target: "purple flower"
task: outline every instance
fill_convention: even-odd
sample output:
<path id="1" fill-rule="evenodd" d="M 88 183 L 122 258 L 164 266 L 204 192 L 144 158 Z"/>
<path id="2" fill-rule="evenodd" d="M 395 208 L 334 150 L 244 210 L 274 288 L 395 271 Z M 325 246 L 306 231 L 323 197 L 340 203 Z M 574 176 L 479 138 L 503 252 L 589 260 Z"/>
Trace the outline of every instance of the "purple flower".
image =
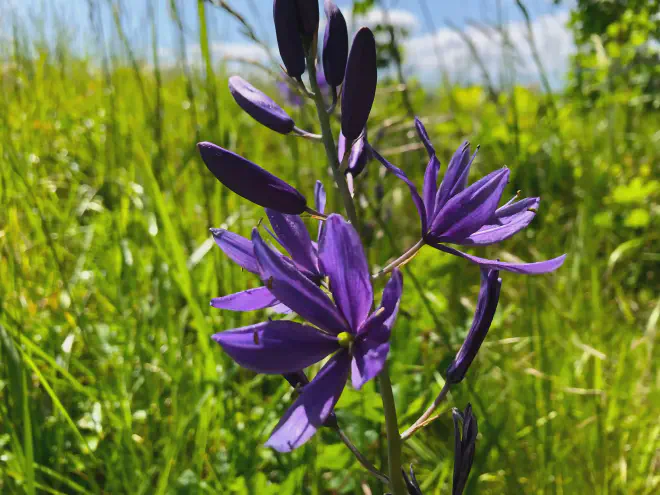
<path id="1" fill-rule="evenodd" d="M 353 143 L 350 151 L 346 173 L 350 173 L 353 177 L 357 177 L 364 169 L 373 156 L 371 150 L 372 149 L 367 140 L 367 130 L 365 126 L 364 130 L 360 135 Z M 339 161 L 342 162 L 345 154 L 347 141 L 344 135 L 340 132 L 338 143 L 338 153 Z"/>
<path id="2" fill-rule="evenodd" d="M 423 495 L 421 489 L 417 480 L 414 471 L 412 463 L 410 466 L 410 472 L 409 476 L 402 467 L 402 473 L 407 490 L 409 495 Z"/>
<path id="3" fill-rule="evenodd" d="M 376 45 L 374 36 L 370 29 L 363 27 L 355 35 L 349 54 L 345 72 L 341 105 L 341 127 L 343 135 L 351 142 L 358 138 L 366 125 L 375 97 L 377 82 L 377 64 Z"/>
<path id="4" fill-rule="evenodd" d="M 455 449 L 453 479 L 452 495 L 462 495 L 473 463 L 475 451 L 476 438 L 478 434 L 478 426 L 476 417 L 473 415 L 471 406 L 469 403 L 463 413 L 454 408 L 452 411 L 455 433 Z M 462 433 L 461 430 L 461 421 L 462 423 Z"/>
<path id="5" fill-rule="evenodd" d="M 277 41 L 280 54 L 288 75 L 293 78 L 297 78 L 301 77 L 305 70 L 305 53 L 304 49 L 298 9 L 297 0 L 274 0 L 273 5 L 273 14 Z"/>
<path id="6" fill-rule="evenodd" d="M 302 388 L 301 394 L 277 425 L 267 444 L 280 452 L 288 452 L 304 444 L 329 417 L 344 388 L 350 371 L 353 386 L 358 389 L 382 371 L 389 349 L 389 337 L 396 315 L 402 290 L 401 272 L 395 271 L 385 287 L 380 308 L 372 313 L 373 293 L 367 261 L 358 235 L 354 228 L 339 215 L 333 214 L 326 220 L 319 245 L 319 259 L 322 271 L 327 274 L 333 300 L 294 266 L 264 242 L 255 228 L 252 239 L 261 276 L 274 296 L 309 323 L 304 324 L 288 321 L 270 321 L 219 333 L 213 337 L 238 364 L 259 373 L 282 374 L 297 372 L 327 357 L 332 356 L 310 383 Z"/>
<path id="7" fill-rule="evenodd" d="M 202 142 L 197 145 L 203 160 L 207 167 L 221 183 L 237 194 L 258 205 L 284 213 L 296 215 L 303 213 L 307 208 L 305 197 L 297 190 L 282 180 L 250 161 L 234 153 L 209 142 Z"/>
<path id="8" fill-rule="evenodd" d="M 454 384 L 462 381 L 467 371 L 477 354 L 488 332 L 497 308 L 501 287 L 501 281 L 498 271 L 481 268 L 481 284 L 475 313 L 471 327 L 462 345 L 447 371 L 447 381 Z"/>
<path id="9" fill-rule="evenodd" d="M 345 73 L 348 55 L 348 31 L 345 19 L 340 9 L 330 0 L 325 0 L 324 8 L 327 21 L 325 29 L 323 45 L 322 58 L 323 68 L 329 84 L 335 88 L 342 84 Z"/>
<path id="10" fill-rule="evenodd" d="M 294 129 L 295 124 L 292 118 L 272 99 L 239 76 L 232 76 L 229 80 L 229 88 L 232 95 L 239 106 L 247 113 L 258 122 L 271 129 L 282 134 L 288 134 Z"/>
<path id="11" fill-rule="evenodd" d="M 321 272 L 318 254 L 318 246 L 313 243 L 302 219 L 296 215 L 287 215 L 267 208 L 266 212 L 274 232 L 274 237 L 290 256 L 289 261 L 308 278 L 318 285 L 324 276 Z M 239 311 L 250 311 L 271 308 L 275 311 L 284 313 L 289 312 L 289 308 L 282 304 L 270 291 L 266 285 L 261 287 L 247 290 L 212 299 L 211 306 L 220 309 Z M 223 252 L 234 262 L 250 273 L 260 274 L 259 264 L 254 252 L 253 242 L 241 236 L 224 229 L 211 229 L 214 240 Z M 325 207 L 326 195 L 323 187 L 319 180 L 316 185 L 315 192 L 316 210 L 323 214 Z M 320 238 L 322 222 L 318 234 Z"/>
<path id="12" fill-rule="evenodd" d="M 465 142 L 452 157 L 442 182 L 438 188 L 437 180 L 440 164 L 424 127 L 417 118 L 415 122 L 418 133 L 426 148 L 430 159 L 425 174 L 422 198 L 414 184 L 403 171 L 390 163 L 373 149 L 374 156 L 389 170 L 407 184 L 421 219 L 422 237 L 425 243 L 439 250 L 462 257 L 483 267 L 525 274 L 538 274 L 553 271 L 562 265 L 566 255 L 545 261 L 530 263 L 509 263 L 480 258 L 444 245 L 446 243 L 471 246 L 493 244 L 507 239 L 526 227 L 535 216 L 540 198 L 526 198 L 519 201 L 513 199 L 502 207 L 497 207 L 509 178 L 509 170 L 504 167 L 489 174 L 471 185 L 467 186 L 470 167 L 475 155 L 470 156 L 469 144 Z"/>

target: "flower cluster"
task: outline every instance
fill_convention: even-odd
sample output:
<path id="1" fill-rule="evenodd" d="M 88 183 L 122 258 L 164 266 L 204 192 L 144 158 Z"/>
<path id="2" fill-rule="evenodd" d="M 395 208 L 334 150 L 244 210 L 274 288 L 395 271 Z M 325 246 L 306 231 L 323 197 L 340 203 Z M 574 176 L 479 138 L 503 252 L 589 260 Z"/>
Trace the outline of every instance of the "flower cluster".
<path id="1" fill-rule="evenodd" d="M 533 263 L 508 263 L 478 257 L 458 250 L 448 245 L 481 246 L 503 241 L 528 226 L 538 212 L 539 198 L 514 199 L 499 207 L 510 172 L 502 167 L 468 186 L 470 168 L 475 156 L 465 142 L 450 160 L 441 183 L 437 184 L 441 163 L 420 119 L 414 123 L 429 156 L 421 194 L 404 172 L 384 158 L 367 140 L 367 124 L 377 89 L 377 64 L 375 35 L 367 28 L 358 29 L 349 48 L 348 29 L 342 13 L 331 0 L 325 0 L 326 27 L 320 59 L 330 95 L 321 93 L 316 71 L 319 12 L 317 0 L 275 0 L 273 9 L 278 45 L 289 86 L 315 101 L 321 127 L 321 136 L 297 128 L 294 121 L 276 102 L 239 76 L 229 78 L 229 89 L 237 104 L 256 121 L 278 133 L 322 141 L 349 219 L 326 211 L 326 192 L 320 180 L 315 184 L 313 209 L 303 192 L 249 160 L 209 142 L 198 143 L 199 152 L 208 169 L 225 187 L 264 209 L 271 227 L 255 226 L 249 239 L 223 229 L 210 229 L 216 244 L 234 263 L 258 277 L 262 286 L 212 299 L 212 307 L 235 311 L 269 310 L 287 316 L 217 333 L 212 337 L 236 363 L 257 373 L 283 375 L 295 389 L 298 395 L 265 444 L 285 453 L 305 444 L 322 425 L 334 429 L 367 470 L 389 484 L 393 493 L 422 494 L 413 471 L 401 474 L 400 458 L 390 458 L 389 478 L 372 466 L 341 432 L 334 410 L 350 376 L 352 386 L 358 390 L 372 379 L 386 374 L 391 335 L 403 293 L 403 277 L 399 268 L 427 245 L 481 266 L 481 286 L 472 325 L 464 342 L 446 372 L 446 386 L 428 411 L 403 435 L 388 430 L 388 444 L 399 444 L 428 422 L 428 417 L 446 395 L 448 387 L 462 381 L 487 335 L 499 302 L 501 284 L 500 271 L 528 274 L 548 273 L 562 265 L 565 256 Z M 421 221 L 419 241 L 383 270 L 372 275 L 358 231 L 349 187 L 373 157 L 408 187 Z M 453 493 L 463 493 L 475 451 L 477 422 L 469 405 L 463 414 L 454 409 L 456 436 Z M 396 413 L 386 391 L 381 391 L 387 423 L 396 425 Z M 374 281 L 389 273 L 378 307 L 374 305 Z M 328 116 L 340 107 L 341 131 L 331 130 Z M 319 222 L 314 241 L 301 214 Z M 321 368 L 310 381 L 305 370 L 319 363 Z M 301 76 L 309 72 L 310 92 Z M 380 387 L 389 388 L 389 378 Z"/>

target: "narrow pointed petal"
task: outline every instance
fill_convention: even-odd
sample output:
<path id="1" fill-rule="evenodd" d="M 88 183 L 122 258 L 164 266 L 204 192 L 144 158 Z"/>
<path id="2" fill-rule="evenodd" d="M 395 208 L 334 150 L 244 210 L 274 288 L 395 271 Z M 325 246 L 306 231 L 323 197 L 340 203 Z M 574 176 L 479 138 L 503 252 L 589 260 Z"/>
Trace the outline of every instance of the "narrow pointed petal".
<path id="1" fill-rule="evenodd" d="M 310 275 L 318 275 L 317 257 L 310 237 L 306 227 L 302 219 L 296 215 L 286 215 L 270 209 L 266 209 L 267 216 L 279 241 L 288 252 L 293 260 L 297 265 L 310 273 Z"/>
<path id="2" fill-rule="evenodd" d="M 232 76 L 229 80 L 229 88 L 232 95 L 239 106 L 247 113 L 258 122 L 267 127 L 281 134 L 289 134 L 293 129 L 295 124 L 292 118 L 272 99 L 239 76 Z"/>
<path id="3" fill-rule="evenodd" d="M 232 261 L 251 273 L 258 274 L 259 268 L 257 260 L 254 254 L 253 246 L 251 241 L 241 236 L 224 229 L 211 228 L 210 230 L 216 243 L 220 248 Z"/>
<path id="4" fill-rule="evenodd" d="M 312 37 L 317 34 L 320 18 L 318 0 L 296 0 L 298 10 L 300 31 L 303 36 Z"/>
<path id="5" fill-rule="evenodd" d="M 364 169 L 372 157 L 371 148 L 367 140 L 366 133 L 366 127 L 364 131 L 361 135 L 354 143 L 351 149 L 348 161 L 348 166 L 347 171 L 350 172 L 353 177 L 357 177 Z"/>
<path id="6" fill-rule="evenodd" d="M 218 309 L 237 311 L 251 311 L 263 309 L 277 305 L 280 302 L 270 292 L 267 287 L 257 287 L 259 288 L 250 289 L 221 297 L 211 299 L 211 306 Z"/>
<path id="7" fill-rule="evenodd" d="M 324 9 L 327 20 L 324 36 L 322 55 L 323 70 L 328 83 L 335 88 L 343 83 L 346 67 L 349 47 L 348 32 L 346 21 L 340 9 L 330 0 L 325 0 Z"/>
<path id="8" fill-rule="evenodd" d="M 435 207 L 435 201 L 437 193 L 437 180 L 440 167 L 440 163 L 436 156 L 437 155 L 432 155 L 426 169 L 425 174 L 423 188 L 423 199 L 426 212 L 426 216 L 430 219 L 434 217 Z"/>
<path id="9" fill-rule="evenodd" d="M 315 207 L 316 211 L 320 213 L 325 214 L 326 201 L 326 192 L 323 185 L 321 181 L 317 181 L 315 185 Z M 325 221 L 319 221 L 318 229 L 317 234 L 317 242 L 321 237 L 323 228 Z M 318 245 L 316 244 L 314 247 L 318 257 Z"/>
<path id="10" fill-rule="evenodd" d="M 349 329 L 346 322 L 337 308 L 324 292 L 291 264 L 283 259 L 281 255 L 268 246 L 263 240 L 255 227 L 252 238 L 256 256 L 259 262 L 262 277 L 265 284 L 280 301 L 307 321 L 333 334 L 337 334 Z"/>
<path id="11" fill-rule="evenodd" d="M 347 141 L 345 137 L 341 131 L 340 131 L 338 139 L 338 159 L 340 163 L 340 165 L 343 161 L 346 151 L 347 145 Z"/>
<path id="12" fill-rule="evenodd" d="M 284 65 L 289 76 L 293 78 L 298 78 L 305 72 L 305 55 L 299 22 L 298 9 L 296 0 L 274 0 L 273 5 L 273 14 L 278 48 Z"/>
<path id="13" fill-rule="evenodd" d="M 306 200 L 300 192 L 282 180 L 250 161 L 230 151 L 208 142 L 200 142 L 198 148 L 207 167 L 221 183 L 237 194 L 258 205 L 276 210 L 285 213 L 297 215 L 304 212 L 306 208 Z"/>
<path id="14" fill-rule="evenodd" d="M 426 210 L 424 206 L 424 203 L 415 185 L 406 175 L 403 171 L 389 162 L 383 157 L 376 150 L 372 148 L 374 156 L 382 165 L 405 183 L 408 187 L 420 217 L 422 232 L 422 234 L 425 234 L 427 230 L 427 219 Z"/>
<path id="15" fill-rule="evenodd" d="M 430 243 L 429 245 L 441 251 L 461 257 L 481 266 L 496 270 L 502 270 L 515 273 L 531 275 L 547 273 L 554 271 L 560 267 L 565 262 L 566 254 L 549 260 L 530 263 L 515 263 L 503 262 L 482 258 L 462 252 L 439 243 Z"/>
<path id="16" fill-rule="evenodd" d="M 378 309 L 374 311 L 359 329 L 358 334 L 369 335 L 373 343 L 381 343 L 389 340 L 390 332 L 396 320 L 400 302 L 403 291 L 403 277 L 400 270 L 397 268 L 393 270 L 392 275 L 388 281 L 383 292 L 381 303 Z"/>
<path id="17" fill-rule="evenodd" d="M 469 157 L 470 151 L 469 142 L 465 141 L 453 155 L 449 163 L 436 197 L 436 210 L 442 207 L 451 197 L 453 193 L 460 192 L 461 188 L 456 186 L 462 176 L 467 178 L 466 172 L 469 172 L 469 164 L 471 163 Z"/>
<path id="18" fill-rule="evenodd" d="M 354 334 L 368 315 L 373 303 L 373 292 L 368 264 L 359 236 L 354 227 L 337 214 L 332 214 L 327 218 L 326 223 L 319 247 L 319 257 L 323 272 L 329 277 L 331 291 L 334 297 L 335 302 L 348 322 L 352 332 Z"/>
<path id="19" fill-rule="evenodd" d="M 377 376 L 382 370 L 386 361 L 390 346 L 389 342 L 385 342 L 378 345 L 370 345 L 366 342 L 359 342 L 354 344 L 353 349 L 354 356 L 351 365 L 351 375 L 353 387 L 358 390 L 369 381 Z"/>
<path id="20" fill-rule="evenodd" d="M 375 38 L 370 29 L 363 27 L 355 35 L 349 54 L 346 68 L 341 105 L 341 129 L 347 140 L 352 141 L 358 138 L 366 124 L 375 98 L 377 83 L 377 59 Z"/>
<path id="21" fill-rule="evenodd" d="M 229 330 L 213 335 L 213 339 L 220 344 L 225 352 L 241 366 L 258 373 L 276 374 L 291 373 L 308 367 L 340 348 L 336 338 L 322 333 L 312 327 L 289 321 L 282 320 L 278 321 L 269 321 L 233 330 Z"/>
<path id="22" fill-rule="evenodd" d="M 288 410 L 274 430 L 266 445 L 280 452 L 289 452 L 302 445 L 312 437 L 318 428 L 322 426 L 333 410 L 345 386 L 350 367 L 350 357 L 348 352 L 342 351 L 335 354 L 319 372 L 309 384 L 305 386 L 300 396 Z"/>
<path id="23" fill-rule="evenodd" d="M 454 467 L 452 489 L 452 495 L 462 495 L 466 485 L 473 462 L 476 448 L 476 440 L 478 433 L 478 425 L 469 403 L 462 415 L 456 408 L 452 411 L 455 433 L 455 442 Z M 461 431 L 461 421 L 462 423 L 462 434 Z"/>
<path id="24" fill-rule="evenodd" d="M 447 370 L 447 381 L 454 384 L 462 381 L 471 364 L 476 356 L 488 332 L 497 308 L 501 287 L 501 281 L 498 271 L 481 268 L 481 285 L 475 313 L 471 327 L 461 347 Z"/>
<path id="25" fill-rule="evenodd" d="M 436 214 L 430 227 L 429 232 L 432 239 L 442 242 L 459 242 L 483 226 L 493 215 L 496 210 L 509 177 L 509 171 L 506 167 L 489 174 L 449 200 Z"/>
<path id="26" fill-rule="evenodd" d="M 322 182 L 317 180 L 314 191 L 315 201 L 315 208 L 317 212 L 321 213 L 325 213 L 326 201 L 326 192 L 322 183 Z"/>
<path id="27" fill-rule="evenodd" d="M 422 141 L 425 147 L 430 158 L 436 155 L 435 149 L 432 144 L 424 125 L 418 117 L 415 117 L 415 126 L 419 137 Z"/>
<path id="28" fill-rule="evenodd" d="M 502 207 L 497 210 L 494 215 L 484 226 L 461 242 L 462 245 L 487 245 L 499 242 L 507 239 L 528 226 L 535 216 L 540 203 L 540 198 L 527 198 Z"/>

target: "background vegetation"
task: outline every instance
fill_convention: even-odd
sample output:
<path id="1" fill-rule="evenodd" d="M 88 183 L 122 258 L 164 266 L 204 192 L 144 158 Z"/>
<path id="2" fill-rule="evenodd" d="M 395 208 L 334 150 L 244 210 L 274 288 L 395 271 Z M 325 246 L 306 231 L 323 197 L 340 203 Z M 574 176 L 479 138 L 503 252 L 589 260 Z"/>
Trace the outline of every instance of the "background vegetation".
<path id="1" fill-rule="evenodd" d="M 47 43 L 15 22 L 12 41 L 2 42 L 0 112 L 0 492 L 4 493 L 213 493 L 262 494 L 383 493 L 328 430 L 291 455 L 280 455 L 261 446 L 292 398 L 284 379 L 251 374 L 233 364 L 209 338 L 212 333 L 256 321 L 258 315 L 221 312 L 208 307 L 209 299 L 259 282 L 227 261 L 211 240 L 207 228 L 223 226 L 246 235 L 264 213 L 224 189 L 204 168 L 194 145 L 207 139 L 246 156 L 310 193 L 317 177 L 331 185 L 320 146 L 274 134 L 241 113 L 226 89 L 227 70 L 213 65 L 204 49 L 201 67 L 180 58 L 175 67 L 164 67 L 156 58 L 147 65 L 132 52 L 118 14 L 111 37 L 119 47 L 100 59 L 81 57 L 68 48 L 65 35 Z M 370 126 L 372 143 L 420 183 L 426 161 L 411 128 L 411 113 L 423 116 L 444 165 L 465 137 L 482 146 L 472 179 L 506 163 L 513 170 L 509 194 L 541 195 L 541 212 L 528 230 L 502 245 L 481 250 L 490 257 L 535 261 L 568 252 L 568 262 L 554 274 L 532 278 L 503 273 L 503 295 L 489 338 L 464 383 L 454 389 L 440 419 L 406 444 L 403 457 L 414 464 L 425 494 L 449 493 L 453 460 L 451 407 L 473 403 L 481 431 L 468 493 L 657 493 L 660 488 L 660 379 L 656 341 L 660 306 L 660 147 L 657 1 L 612 11 L 592 11 L 594 2 L 579 2 L 571 20 L 580 49 L 564 89 L 550 92 L 539 58 L 539 85 L 518 85 L 514 77 L 497 84 L 423 87 L 411 77 L 404 92 L 396 75 L 381 84 Z M 393 335 L 392 372 L 402 429 L 413 421 L 439 390 L 445 369 L 470 325 L 478 288 L 478 271 L 463 261 L 428 249 L 407 267 L 403 310 Z M 369 256 L 373 266 L 381 265 L 416 240 L 418 225 L 407 191 L 373 161 L 358 186 L 360 210 L 369 228 Z M 367 455 L 381 465 L 385 456 L 379 397 L 371 383 L 359 394 L 347 389 L 338 406 L 339 422 Z M 313 127 L 311 107 L 290 110 L 302 128 Z M 396 43 L 384 60 L 396 69 Z"/>

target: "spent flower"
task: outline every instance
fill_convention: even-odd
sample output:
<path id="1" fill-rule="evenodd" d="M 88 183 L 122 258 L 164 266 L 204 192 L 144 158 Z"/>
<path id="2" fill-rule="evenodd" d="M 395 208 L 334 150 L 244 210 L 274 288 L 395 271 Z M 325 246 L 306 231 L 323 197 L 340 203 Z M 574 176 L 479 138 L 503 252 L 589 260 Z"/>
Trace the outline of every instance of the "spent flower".
<path id="1" fill-rule="evenodd" d="M 468 404 L 463 414 L 456 407 L 452 411 L 454 424 L 455 436 L 454 468 L 453 475 L 452 495 L 461 495 L 465 488 L 474 459 L 476 440 L 478 433 L 478 427 L 477 420 L 472 411 L 471 404 Z"/>

